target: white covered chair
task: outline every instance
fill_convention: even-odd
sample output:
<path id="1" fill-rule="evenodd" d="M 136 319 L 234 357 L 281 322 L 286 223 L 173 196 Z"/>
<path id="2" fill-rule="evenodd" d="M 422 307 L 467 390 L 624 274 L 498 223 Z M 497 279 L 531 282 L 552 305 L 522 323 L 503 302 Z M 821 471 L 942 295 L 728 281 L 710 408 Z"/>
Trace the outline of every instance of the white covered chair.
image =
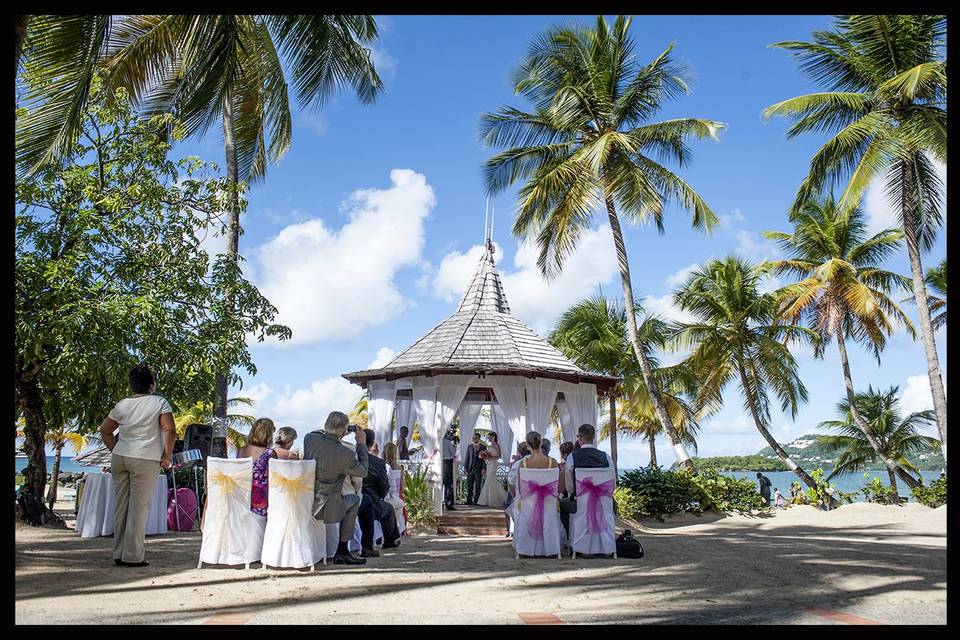
<path id="1" fill-rule="evenodd" d="M 541 469 L 519 468 L 518 474 L 517 496 L 510 508 L 513 522 L 513 545 L 516 555 L 539 556 L 561 556 L 561 526 L 558 508 L 559 467 L 550 469 Z"/>
<path id="2" fill-rule="evenodd" d="M 354 536 L 348 543 L 348 549 L 352 552 L 359 552 L 362 548 L 362 533 L 360 525 L 359 518 L 357 518 L 354 531 Z M 380 548 L 383 544 L 383 536 L 382 527 L 379 521 L 374 519 L 374 534 L 373 536 L 374 548 Z"/>
<path id="3" fill-rule="evenodd" d="M 247 569 L 251 563 L 260 561 L 267 519 L 251 512 L 251 501 L 253 458 L 229 459 L 210 457 L 207 462 L 208 479 L 207 502 L 198 567 L 204 563 L 228 565 L 244 564 Z"/>
<path id="4" fill-rule="evenodd" d="M 394 507 L 394 511 L 396 518 L 398 533 L 403 534 L 406 528 L 406 522 L 403 513 L 404 503 L 400 494 L 400 489 L 402 474 L 402 470 L 398 469 L 397 470 L 389 469 L 390 483 L 390 487 L 387 501 Z"/>
<path id="5" fill-rule="evenodd" d="M 570 544 L 574 558 L 578 552 L 584 554 L 612 554 L 616 558 L 615 519 L 613 505 L 613 493 L 615 486 L 614 470 L 607 468 L 580 468 L 575 470 L 577 512 L 570 514 L 569 529 Z"/>
<path id="6" fill-rule="evenodd" d="M 268 516 L 261 557 L 263 566 L 286 568 L 312 568 L 319 562 L 326 564 L 326 528 L 312 516 L 316 467 L 316 460 L 287 460 L 271 459 L 269 463 Z"/>

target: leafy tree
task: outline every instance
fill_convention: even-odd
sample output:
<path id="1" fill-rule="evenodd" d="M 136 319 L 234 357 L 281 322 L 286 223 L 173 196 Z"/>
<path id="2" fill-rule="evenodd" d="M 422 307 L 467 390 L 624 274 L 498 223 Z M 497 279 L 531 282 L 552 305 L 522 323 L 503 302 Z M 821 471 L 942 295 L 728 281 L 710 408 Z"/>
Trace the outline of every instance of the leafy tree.
<path id="1" fill-rule="evenodd" d="M 682 167 L 690 157 L 687 139 L 715 138 L 723 124 L 710 120 L 691 118 L 651 121 L 666 101 L 688 90 L 684 70 L 670 59 L 673 44 L 647 65 L 641 65 L 633 53 L 634 42 L 629 34 L 630 18 L 618 17 L 612 28 L 601 15 L 593 28 L 553 28 L 535 39 L 525 60 L 517 68 L 513 76 L 515 91 L 534 103 L 531 113 L 508 106 L 482 117 L 481 134 L 486 144 L 507 149 L 486 161 L 485 176 L 489 191 L 498 192 L 519 181 L 523 183 L 519 191 L 518 214 L 512 231 L 519 237 L 536 241 L 540 249 L 538 264 L 545 277 L 557 274 L 598 211 L 606 211 L 620 268 L 629 337 L 657 414 L 685 466 L 692 466 L 664 402 L 638 333 L 628 258 L 620 224 L 620 215 L 632 222 L 653 222 L 662 233 L 664 206 L 673 200 L 692 212 L 693 227 L 709 230 L 717 218 L 696 191 L 660 161 L 674 161 Z"/>
<path id="2" fill-rule="evenodd" d="M 733 379 L 738 381 L 745 408 L 753 418 L 756 428 L 778 456 L 811 488 L 817 487 L 813 477 L 796 464 L 769 432 L 770 408 L 768 389 L 777 395 L 785 412 L 788 408 L 795 417 L 799 403 L 807 399 L 807 389 L 798 375 L 796 361 L 783 342 L 791 338 L 806 338 L 816 344 L 817 334 L 804 327 L 776 323 L 777 299 L 773 294 L 759 292 L 760 271 L 732 255 L 724 260 L 713 260 L 695 270 L 674 295 L 674 303 L 692 314 L 696 320 L 690 323 L 678 323 L 675 341 L 680 347 L 692 346 L 693 350 L 686 362 L 703 376 L 698 392 L 701 401 L 709 400 L 718 406 L 722 401 L 722 391 Z"/>
<path id="3" fill-rule="evenodd" d="M 881 441 L 874 435 L 869 421 L 861 417 L 854 402 L 854 387 L 846 347 L 847 339 L 870 347 L 878 361 L 894 322 L 902 323 L 912 335 L 914 330 L 907 316 L 889 296 L 894 288 L 909 288 L 909 279 L 881 268 L 882 261 L 897 249 L 902 236 L 900 230 L 888 229 L 867 238 L 865 217 L 858 207 L 842 213 L 831 196 L 821 202 L 809 201 L 793 219 L 794 233 L 768 232 L 765 237 L 776 240 L 787 255 L 787 259 L 768 262 L 765 266 L 778 273 L 796 276 L 800 280 L 777 291 L 780 302 L 779 314 L 789 322 L 803 322 L 819 336 L 817 355 L 822 356 L 824 347 L 835 336 L 847 395 L 854 421 L 890 473 L 898 474 L 911 488 L 920 484 L 885 453 Z"/>
<path id="4" fill-rule="evenodd" d="M 943 222 L 943 185 L 931 160 L 947 162 L 946 62 L 945 57 L 946 16 L 942 15 L 854 15 L 837 17 L 835 30 L 814 32 L 813 42 L 789 41 L 772 45 L 792 51 L 801 62 L 801 68 L 827 90 L 788 99 L 765 109 L 764 117 L 785 116 L 794 119 L 788 138 L 810 131 L 835 134 L 816 152 L 791 209 L 798 214 L 807 201 L 839 183 L 847 182 L 839 203 L 843 211 L 858 205 L 869 183 L 882 176 L 885 180 L 887 196 L 899 212 L 910 266 L 933 400 L 941 441 L 946 452 L 947 410 L 921 260 L 921 248 L 929 251 Z"/>
<path id="5" fill-rule="evenodd" d="M 867 391 L 856 394 L 853 401 L 859 416 L 870 424 L 872 433 L 881 446 L 881 454 L 876 451 L 874 445 L 858 425 L 848 399 L 844 399 L 837 404 L 837 410 L 843 419 L 820 422 L 819 426 L 834 431 L 839 435 L 818 436 L 817 440 L 831 451 L 839 454 L 828 480 L 835 476 L 864 470 L 883 457 L 891 458 L 900 466 L 919 473 L 918 469 L 909 461 L 908 456 L 936 451 L 941 447 L 937 439 L 922 435 L 918 430 L 935 422 L 934 413 L 929 410 L 902 416 L 899 409 L 898 387 L 894 386 L 884 392 L 870 386 Z M 896 479 L 897 475 L 888 468 L 889 485 L 893 490 L 892 499 L 899 503 Z M 911 488 L 922 486 L 917 481 Z"/>
<path id="6" fill-rule="evenodd" d="M 142 120 L 135 117 L 123 90 L 107 96 L 94 78 L 92 99 L 85 105 L 82 137 L 74 144 L 62 167 L 43 170 L 17 182 L 15 307 L 16 319 L 15 381 L 18 414 L 24 418 L 25 450 L 29 459 L 25 474 L 25 489 L 40 498 L 46 479 L 44 444 L 49 424 L 75 424 L 81 433 L 95 430 L 113 404 L 128 393 L 127 371 L 135 364 L 145 363 L 155 371 L 158 390 L 175 404 L 213 395 L 215 371 L 239 366 L 251 374 L 257 372 L 246 345 L 245 336 L 289 338 L 290 329 L 272 323 L 276 310 L 224 255 L 211 262 L 199 240 L 211 217 L 221 210 L 229 187 L 224 179 L 210 176 L 215 167 L 191 156 L 176 162 L 168 159 L 170 129 L 178 137 L 183 129 L 168 114 Z M 234 290 L 238 313 L 226 312 L 224 291 Z"/>

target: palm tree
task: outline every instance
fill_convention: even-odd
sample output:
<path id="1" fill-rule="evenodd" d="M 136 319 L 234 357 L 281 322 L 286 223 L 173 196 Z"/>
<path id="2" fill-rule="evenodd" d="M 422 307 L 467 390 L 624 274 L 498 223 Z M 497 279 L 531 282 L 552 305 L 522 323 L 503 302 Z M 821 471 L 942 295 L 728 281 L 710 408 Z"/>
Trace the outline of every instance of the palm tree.
<path id="1" fill-rule="evenodd" d="M 802 69 L 828 90 L 792 98 L 766 108 L 763 116 L 785 115 L 795 121 L 788 133 L 789 138 L 808 131 L 836 133 L 812 158 L 809 174 L 799 188 L 792 210 L 797 214 L 807 201 L 845 178 L 847 183 L 839 204 L 844 211 L 857 205 L 873 179 L 884 176 L 888 198 L 898 208 L 910 265 L 935 414 L 946 457 L 947 410 L 921 260 L 921 248 L 929 250 L 943 221 L 943 185 L 930 158 L 947 163 L 946 61 L 945 56 L 946 17 L 942 15 L 857 15 L 837 17 L 836 30 L 814 32 L 813 42 L 785 41 L 772 45 L 790 50 L 802 61 Z"/>
<path id="2" fill-rule="evenodd" d="M 52 511 L 57 498 L 62 452 L 68 444 L 76 452 L 83 450 L 87 444 L 87 438 L 73 429 L 68 430 L 65 424 L 60 426 L 45 433 L 45 442 L 54 449 L 54 463 L 49 482 L 47 497 L 48 508 Z M 21 430 L 17 430 L 16 437 L 24 437 L 25 433 Z M 22 429 L 25 421 L 21 418 L 18 422 Z"/>
<path id="3" fill-rule="evenodd" d="M 701 197 L 683 179 L 656 160 L 672 160 L 682 167 L 690 157 L 687 139 L 715 138 L 723 123 L 695 118 L 651 121 L 664 102 L 688 90 L 683 70 L 670 59 L 671 45 L 649 64 L 641 66 L 633 54 L 634 42 L 628 33 L 631 19 L 618 17 L 612 29 L 602 16 L 597 18 L 596 28 L 555 28 L 535 39 L 526 58 L 514 72 L 515 91 L 534 103 L 532 113 L 506 106 L 482 117 L 481 136 L 488 145 L 507 149 L 486 161 L 485 178 L 489 190 L 495 194 L 522 180 L 513 234 L 540 245 L 539 268 L 546 278 L 558 273 L 597 211 L 605 209 L 619 263 L 629 338 L 659 418 L 673 443 L 681 465 L 693 468 L 666 408 L 638 334 L 629 264 L 619 218 L 622 214 L 631 222 L 653 222 L 662 233 L 664 205 L 673 200 L 692 212 L 693 227 L 709 230 L 717 219 Z"/>
<path id="4" fill-rule="evenodd" d="M 816 345 L 818 335 L 805 327 L 776 323 L 777 299 L 772 293 L 761 293 L 758 289 L 761 271 L 733 255 L 723 260 L 713 260 L 695 270 L 674 295 L 675 304 L 694 315 L 693 323 L 678 323 L 674 341 L 677 346 L 694 348 L 686 362 L 702 376 L 697 398 L 702 402 L 708 400 L 719 406 L 722 400 L 722 391 L 730 381 L 737 379 L 744 402 L 759 432 L 776 454 L 811 488 L 817 487 L 814 479 L 793 461 L 768 431 L 770 416 L 769 388 L 780 399 L 782 411 L 789 408 L 794 418 L 799 403 L 807 400 L 807 391 L 797 372 L 797 363 L 783 342 L 793 338 L 807 338 Z"/>
<path id="5" fill-rule="evenodd" d="M 919 474 L 919 470 L 909 461 L 908 456 L 940 450 L 940 443 L 937 439 L 919 434 L 919 429 L 935 422 L 934 413 L 929 410 L 912 413 L 903 418 L 899 412 L 898 387 L 894 386 L 884 393 L 871 387 L 867 391 L 855 394 L 854 404 L 859 415 L 868 421 L 876 438 L 880 441 L 883 454 L 879 457 L 873 446 L 855 422 L 848 398 L 837 403 L 837 410 L 843 419 L 820 422 L 819 427 L 834 430 L 839 435 L 827 436 L 818 436 L 817 440 L 829 450 L 840 454 L 828 480 L 834 476 L 863 470 L 883 457 L 895 459 L 900 466 L 911 470 Z M 898 493 L 896 475 L 888 469 L 888 478 L 895 497 Z"/>
<path id="6" fill-rule="evenodd" d="M 776 291 L 780 305 L 778 314 L 789 322 L 803 322 L 819 336 L 817 356 L 835 335 L 847 396 L 854 422 L 891 473 L 899 475 L 911 488 L 920 484 L 893 460 L 884 454 L 882 444 L 873 432 L 869 423 L 859 414 L 854 398 L 854 388 L 846 346 L 848 339 L 871 348 L 878 362 L 887 337 L 893 330 L 891 320 L 903 324 L 912 335 L 913 327 L 906 315 L 888 296 L 894 288 L 909 289 L 909 279 L 881 268 L 882 261 L 898 247 L 903 234 L 897 229 L 887 229 L 867 238 L 864 215 L 858 207 L 842 213 L 831 196 L 821 202 L 809 201 L 793 219 L 794 233 L 768 232 L 765 237 L 776 240 L 787 255 L 787 259 L 771 261 L 762 266 L 778 273 L 795 276 L 801 280 Z"/>
<path id="7" fill-rule="evenodd" d="M 214 408 L 212 402 L 198 401 L 189 407 L 175 414 L 174 419 L 178 438 L 184 438 L 186 430 L 190 424 L 211 424 L 214 417 Z M 227 442 L 238 449 L 246 444 L 247 435 L 239 428 L 244 428 L 248 433 L 256 419 L 252 416 L 243 414 L 231 413 L 226 416 L 227 434 Z M 239 405 L 253 406 L 253 400 L 246 397 L 237 397 L 228 400 L 228 406 L 235 407 Z"/>
<path id="8" fill-rule="evenodd" d="M 945 257 L 938 266 L 927 270 L 924 280 L 927 287 L 936 293 L 927 292 L 927 297 L 931 313 L 940 313 L 930 319 L 934 331 L 938 330 L 947 323 L 946 304 L 947 282 L 947 261 Z M 900 302 L 915 302 L 915 297 L 911 295 Z"/>

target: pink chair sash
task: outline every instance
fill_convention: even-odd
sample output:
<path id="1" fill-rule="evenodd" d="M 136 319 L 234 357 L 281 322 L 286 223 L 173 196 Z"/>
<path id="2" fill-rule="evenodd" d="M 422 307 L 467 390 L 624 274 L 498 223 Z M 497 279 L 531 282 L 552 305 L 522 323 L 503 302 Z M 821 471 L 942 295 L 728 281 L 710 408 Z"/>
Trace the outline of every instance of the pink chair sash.
<path id="1" fill-rule="evenodd" d="M 524 480 L 520 480 L 521 499 L 533 497 L 536 499 L 533 515 L 528 522 L 528 532 L 533 540 L 543 540 L 544 516 L 544 503 L 547 496 L 552 495 L 557 495 L 558 489 L 558 480 L 541 484 L 534 481 Z"/>
<path id="2" fill-rule="evenodd" d="M 602 533 L 606 528 L 602 516 L 601 497 L 612 497 L 615 483 L 614 479 L 595 485 L 591 477 L 576 480 L 576 495 L 587 495 L 587 531 L 591 534 Z"/>

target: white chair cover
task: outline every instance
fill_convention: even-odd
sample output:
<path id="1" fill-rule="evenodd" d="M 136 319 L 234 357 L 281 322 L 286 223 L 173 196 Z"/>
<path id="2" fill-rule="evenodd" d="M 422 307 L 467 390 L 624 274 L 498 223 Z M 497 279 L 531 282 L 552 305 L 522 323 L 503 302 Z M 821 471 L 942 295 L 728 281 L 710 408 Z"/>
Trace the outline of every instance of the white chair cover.
<path id="1" fill-rule="evenodd" d="M 400 489 L 402 474 L 402 470 L 398 470 L 388 469 L 390 480 L 390 487 L 387 500 L 394 508 L 398 529 L 398 533 L 403 534 L 406 528 L 406 523 L 403 514 L 403 509 L 405 505 L 400 495 Z"/>
<path id="2" fill-rule="evenodd" d="M 560 556 L 561 549 L 560 522 L 558 507 L 559 468 L 545 469 L 529 469 L 521 467 L 518 471 L 518 494 L 511 506 L 513 523 L 513 545 L 516 553 L 529 556 Z M 537 508 L 539 501 L 543 510 Z"/>
<path id="3" fill-rule="evenodd" d="M 324 526 L 326 539 L 325 543 L 326 549 L 326 558 L 333 558 L 339 543 L 339 523 L 320 523 Z"/>
<path id="4" fill-rule="evenodd" d="M 576 470 L 576 492 L 577 512 L 570 514 L 570 545 L 574 553 L 595 554 L 615 554 L 616 549 L 615 534 L 615 520 L 612 495 L 615 484 L 614 470 L 608 468 L 594 469 L 582 468 Z M 596 521 L 592 522 L 590 511 L 593 500 L 597 501 Z M 592 499 L 588 487 L 592 485 L 601 487 Z"/>
<path id="5" fill-rule="evenodd" d="M 207 503 L 198 568 L 204 563 L 232 565 L 245 564 L 249 569 L 249 564 L 260 561 L 266 523 L 266 519 L 250 511 L 253 458 L 230 459 L 210 457 L 207 462 L 208 476 Z"/>
<path id="6" fill-rule="evenodd" d="M 359 518 L 357 518 L 354 531 L 354 536 L 348 543 L 348 550 L 359 552 L 362 548 L 362 533 Z M 383 541 L 383 536 L 382 527 L 379 521 L 374 519 L 374 548 L 382 547 Z"/>
<path id="7" fill-rule="evenodd" d="M 316 460 L 287 460 L 271 459 L 269 463 L 268 516 L 261 561 L 266 566 L 292 568 L 312 567 L 319 562 L 326 560 L 325 528 L 312 515 L 316 466 Z"/>

